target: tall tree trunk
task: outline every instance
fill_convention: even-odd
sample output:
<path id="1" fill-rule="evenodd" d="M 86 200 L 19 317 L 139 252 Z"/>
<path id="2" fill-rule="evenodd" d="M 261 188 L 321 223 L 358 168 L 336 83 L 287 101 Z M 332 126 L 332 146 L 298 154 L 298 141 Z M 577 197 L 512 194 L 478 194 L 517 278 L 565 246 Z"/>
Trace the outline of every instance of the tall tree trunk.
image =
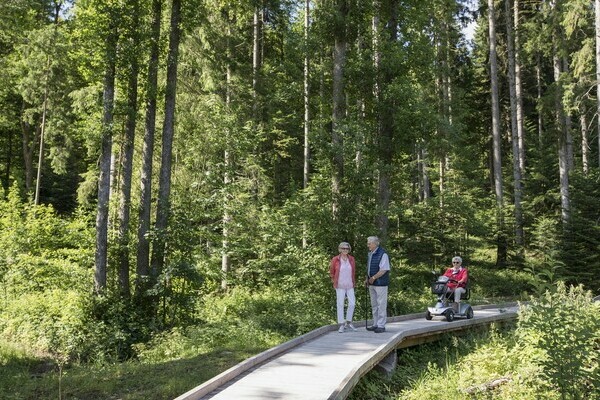
<path id="1" fill-rule="evenodd" d="M 165 93 L 165 114 L 162 133 L 162 142 L 161 163 L 155 229 L 156 227 L 157 239 L 153 247 L 152 258 L 152 275 L 157 278 L 162 272 L 165 260 L 166 234 L 170 211 L 171 168 L 172 162 L 172 148 L 174 133 L 177 79 L 178 65 L 178 55 L 181 32 L 180 28 L 181 18 L 181 0 L 172 0 L 169 45 L 167 64 L 167 81 Z"/>
<path id="2" fill-rule="evenodd" d="M 439 31 L 435 42 L 436 46 L 437 71 L 435 83 L 436 87 L 438 106 L 438 112 L 443 123 L 438 123 L 437 129 L 439 140 L 445 143 L 448 132 L 447 126 L 452 124 L 451 105 L 451 90 L 450 86 L 451 82 L 449 75 L 450 55 L 450 47 L 448 15 L 448 11 L 445 4 L 439 4 L 440 22 Z M 439 173 L 439 200 L 440 208 L 444 208 L 444 199 L 446 188 L 446 177 L 450 162 L 446 146 L 442 146 L 440 150 Z"/>
<path id="3" fill-rule="evenodd" d="M 51 57 L 48 53 L 44 80 L 44 89 L 43 104 L 42 119 L 40 135 L 40 140 L 37 171 L 35 195 L 34 200 L 35 205 L 39 205 L 40 198 L 41 180 L 44 156 L 45 136 L 47 120 L 48 99 L 49 93 L 49 79 L 51 63 Z M 53 36 L 54 40 L 58 31 L 58 25 L 60 12 L 62 5 L 61 1 L 54 4 L 54 23 Z"/>
<path id="4" fill-rule="evenodd" d="M 309 181 L 310 167 L 310 143 L 309 139 L 310 127 L 310 79 L 310 54 L 309 39 L 310 17 L 310 0 L 305 0 L 304 33 L 305 56 L 304 61 L 304 70 L 303 74 L 304 80 L 304 138 L 303 171 L 303 189 L 307 189 Z"/>
<path id="5" fill-rule="evenodd" d="M 569 130 L 569 121 L 566 115 L 563 102 L 563 88 L 560 79 L 564 69 L 563 61 L 560 55 L 560 51 L 563 45 L 562 35 L 560 27 L 556 26 L 553 35 L 553 56 L 552 54 L 553 65 L 554 81 L 556 86 L 555 95 L 555 116 L 557 129 L 558 139 L 559 175 L 559 185 L 561 201 L 561 217 L 564 229 L 570 224 L 571 207 L 570 202 L 569 175 L 572 161 L 570 161 L 569 150 L 570 135 Z M 551 7 L 554 13 L 558 14 L 556 2 L 552 0 Z"/>
<path id="6" fill-rule="evenodd" d="M 11 132 L 7 132 L 7 136 L 8 144 L 6 147 L 6 160 L 5 171 L 4 176 L 2 180 L 2 184 L 4 191 L 4 195 L 7 195 L 10 185 L 10 179 L 12 170 L 13 148 L 13 136 Z"/>
<path id="7" fill-rule="evenodd" d="M 582 162 L 582 171 L 585 176 L 589 173 L 589 135 L 587 117 L 587 106 L 582 106 L 580 117 L 581 133 L 582 141 L 581 139 Z"/>
<path id="8" fill-rule="evenodd" d="M 381 33 L 380 21 L 381 7 L 381 0 L 373 0 L 372 4 L 374 12 L 372 19 L 372 37 L 373 59 L 373 67 L 375 74 L 373 93 L 375 102 L 375 114 L 380 109 L 379 103 L 381 96 L 380 71 L 381 73 L 381 51 L 380 47 Z"/>
<path id="9" fill-rule="evenodd" d="M 572 134 L 573 129 L 571 116 L 569 111 L 564 110 L 565 126 L 566 153 L 567 159 L 567 163 L 569 174 L 574 170 L 574 142 Z M 571 75 L 569 62 L 567 56 L 563 56 L 561 59 L 562 61 L 561 68 L 561 72 L 565 73 L 567 76 Z M 563 37 L 561 31 L 561 42 L 563 42 Z M 565 108 L 563 104 L 563 109 Z"/>
<path id="10" fill-rule="evenodd" d="M 419 201 L 424 202 L 428 200 L 431 196 L 430 189 L 430 185 L 431 185 L 429 177 L 428 153 L 426 148 L 424 148 L 422 142 L 417 149 L 418 168 L 417 166 L 418 173 L 419 193 L 418 192 Z"/>
<path id="11" fill-rule="evenodd" d="M 542 76 L 541 55 L 538 51 L 536 54 L 536 65 L 535 69 L 536 73 L 536 85 L 537 93 L 536 102 L 538 105 L 542 104 L 542 95 L 543 91 L 542 86 Z M 541 153 L 543 147 L 544 137 L 543 116 L 542 112 L 538 110 L 537 115 L 538 141 L 538 149 Z"/>
<path id="12" fill-rule="evenodd" d="M 106 287 L 107 279 L 108 228 L 110 189 L 110 170 L 113 127 L 113 121 L 117 43 L 118 39 L 116 10 L 111 10 L 110 23 L 106 46 L 106 68 L 104 76 L 102 133 L 101 138 L 101 150 L 99 164 L 98 197 L 96 224 L 96 240 L 94 284 L 96 293 L 102 293 Z"/>
<path id="13" fill-rule="evenodd" d="M 222 229 L 222 250 L 221 271 L 222 275 L 221 280 L 221 289 L 226 290 L 228 287 L 229 272 L 231 268 L 230 252 L 229 245 L 230 240 L 229 233 L 229 228 L 231 224 L 229 185 L 231 185 L 231 176 L 230 171 L 233 167 L 233 157 L 229 148 L 226 148 L 224 152 L 224 158 L 225 170 L 223 178 L 224 191 L 223 192 L 223 206 Z"/>
<path id="14" fill-rule="evenodd" d="M 520 157 L 521 153 L 519 147 L 518 108 L 517 88 L 516 79 L 516 54 L 513 44 L 513 31 L 511 15 L 511 7 L 510 0 L 505 0 L 506 23 L 507 37 L 508 75 L 510 98 L 510 111 L 513 165 L 514 208 L 515 226 L 515 237 L 518 248 L 518 252 L 522 257 L 522 247 L 524 243 L 523 221 L 521 200 L 522 198 L 522 181 Z"/>
<path id="15" fill-rule="evenodd" d="M 309 39 L 310 17 L 310 0 L 305 0 L 304 33 L 305 56 L 304 59 L 304 93 L 304 136 L 303 169 L 303 188 L 305 191 L 308 187 L 310 170 L 310 157 L 311 157 L 309 136 L 310 132 L 310 122 L 311 118 L 310 111 L 310 54 Z M 307 229 L 308 229 L 305 221 L 303 224 L 303 232 L 302 245 L 304 249 L 308 246 Z"/>
<path id="16" fill-rule="evenodd" d="M 34 174 L 33 163 L 33 152 L 36 146 L 40 133 L 39 129 L 32 127 L 30 123 L 25 120 L 24 115 L 26 104 L 24 100 L 22 101 L 21 112 L 22 117 L 20 122 L 22 135 L 22 151 L 25 174 L 25 189 L 27 193 L 31 193 L 33 188 L 33 178 Z"/>
<path id="17" fill-rule="evenodd" d="M 48 54 L 45 75 L 43 106 L 41 127 L 40 134 L 40 140 L 38 157 L 38 161 L 36 183 L 34 202 L 35 206 L 39 204 L 39 200 L 41 184 L 41 179 L 44 156 L 44 146 L 45 136 L 47 117 L 47 112 L 49 89 L 49 79 L 51 60 L 50 56 Z"/>
<path id="18" fill-rule="evenodd" d="M 520 0 L 514 0 L 514 48 L 515 70 L 515 85 L 516 107 L 516 117 L 518 144 L 519 160 L 519 166 L 521 178 L 523 178 L 525 171 L 525 142 L 524 119 L 523 96 L 521 65 L 520 19 Z"/>
<path id="19" fill-rule="evenodd" d="M 570 223 L 570 204 L 569 181 L 569 168 L 567 138 L 567 125 L 562 100 L 562 91 L 560 83 L 560 77 L 562 72 L 562 68 L 560 60 L 557 54 L 558 49 L 555 45 L 553 59 L 553 66 L 555 83 L 557 87 L 555 97 L 555 114 L 558 137 L 559 176 L 559 183 L 561 202 L 561 219 L 565 227 Z"/>
<path id="20" fill-rule="evenodd" d="M 229 273 L 231 266 L 229 243 L 229 228 L 231 223 L 230 202 L 230 197 L 231 173 L 233 170 L 233 156 L 231 151 L 232 141 L 233 143 L 231 128 L 228 126 L 225 133 L 226 137 L 224 155 L 223 197 L 222 235 L 221 286 L 221 290 L 226 290 L 228 286 Z M 232 73 L 231 58 L 233 53 L 231 47 L 231 30 L 230 26 L 231 22 L 228 17 L 228 24 L 226 48 L 226 64 L 225 101 L 226 110 L 230 113 L 231 107 Z"/>
<path id="21" fill-rule="evenodd" d="M 115 198 L 118 194 L 119 182 L 118 178 L 120 174 L 121 158 L 121 146 L 116 145 L 111 149 L 110 164 L 109 184 L 110 192 L 110 197 Z M 116 216 L 114 208 L 113 209 L 113 215 L 109 219 L 109 228 L 115 219 L 116 221 L 115 215 Z"/>
<path id="22" fill-rule="evenodd" d="M 395 109 L 395 105 L 392 99 L 380 99 L 381 106 L 379 112 L 379 169 L 377 220 L 376 223 L 378 228 L 380 237 L 383 241 L 387 241 L 389 223 L 388 212 L 391 193 L 390 179 L 393 157 L 393 113 Z M 389 3 L 390 11 L 390 18 L 386 26 L 386 33 L 385 38 L 392 46 L 397 40 L 397 10 L 398 2 L 393 0 Z M 383 72 L 378 74 L 381 76 L 381 86 L 386 87 L 391 83 L 394 77 L 393 74 L 392 61 L 388 59 L 385 60 L 386 65 Z"/>
<path id="23" fill-rule="evenodd" d="M 262 38 L 263 16 L 262 4 L 258 4 L 255 8 L 253 18 L 253 66 L 252 85 L 253 107 L 254 120 L 256 123 L 260 123 L 261 117 L 260 94 L 259 96 L 260 86 L 260 74 L 262 62 Z"/>
<path id="24" fill-rule="evenodd" d="M 431 197 L 431 182 L 429 176 L 429 157 L 427 148 L 421 149 L 422 157 L 422 170 L 423 192 L 423 200 L 426 201 Z"/>
<path id="25" fill-rule="evenodd" d="M 596 111 L 597 113 L 597 118 L 600 118 L 600 0 L 595 0 L 595 50 L 596 72 L 596 81 L 597 103 Z M 598 139 L 598 145 L 599 149 L 598 154 L 598 165 L 600 168 L 600 123 L 597 123 Z"/>
<path id="26" fill-rule="evenodd" d="M 341 188 L 344 172 L 343 122 L 345 118 L 344 74 L 345 70 L 347 42 L 346 41 L 346 19 L 348 12 L 348 6 L 346 0 L 336 0 L 336 22 L 334 30 L 333 81 L 333 99 L 332 126 L 331 131 L 333 164 L 332 179 L 332 193 L 333 197 L 332 206 L 332 210 L 334 221 L 338 220 L 340 215 L 339 204 L 341 193 Z"/>
<path id="27" fill-rule="evenodd" d="M 503 197 L 503 191 L 501 147 L 500 113 L 499 102 L 498 79 L 497 54 L 496 45 L 496 20 L 495 15 L 494 0 L 488 0 L 488 11 L 490 54 L 489 58 L 490 66 L 491 95 L 492 105 L 492 129 L 493 151 L 493 171 L 495 192 L 496 198 L 498 233 L 497 265 L 502 266 L 506 261 L 507 253 L 506 244 L 506 240 L 504 236 Z"/>
<path id="28" fill-rule="evenodd" d="M 142 154 L 142 163 L 140 181 L 140 204 L 138 212 L 139 217 L 136 273 L 137 273 L 137 289 L 140 293 L 146 288 L 150 271 L 149 265 L 150 257 L 150 242 L 148 237 L 151 225 L 152 179 L 156 114 L 157 106 L 157 83 L 159 60 L 160 27 L 162 15 L 162 0 L 153 0 L 152 9 L 151 43 L 146 91 L 146 106 L 145 127 Z"/>
<path id="29" fill-rule="evenodd" d="M 119 266 L 118 281 L 121 294 L 126 297 L 130 296 L 129 251 L 129 230 L 131 199 L 131 192 L 134 146 L 134 142 L 137 118 L 138 96 L 138 82 L 139 68 L 137 54 L 137 50 L 139 43 L 139 37 L 137 33 L 139 22 L 139 0 L 130 0 L 132 9 L 133 27 L 130 27 L 129 39 L 130 63 L 130 69 L 128 78 L 127 99 L 127 112 L 122 157 L 122 182 L 120 188 L 120 200 L 118 212 L 118 219 L 119 223 L 117 235 L 118 249 L 118 260 Z"/>

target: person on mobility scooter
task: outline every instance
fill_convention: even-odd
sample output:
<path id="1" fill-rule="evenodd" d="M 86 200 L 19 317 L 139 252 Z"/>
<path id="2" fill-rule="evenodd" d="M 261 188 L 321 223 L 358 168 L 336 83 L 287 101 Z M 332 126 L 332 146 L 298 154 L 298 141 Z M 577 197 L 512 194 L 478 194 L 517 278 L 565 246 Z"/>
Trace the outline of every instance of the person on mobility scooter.
<path id="1" fill-rule="evenodd" d="M 452 260 L 452 267 L 448 268 L 442 276 L 432 283 L 432 293 L 439 295 L 437 304 L 433 307 L 428 307 L 426 314 L 426 319 L 431 320 L 433 316 L 440 315 L 445 316 L 448 322 L 452 321 L 456 317 L 463 317 L 469 319 L 473 317 L 473 312 L 472 308 L 469 304 L 461 302 L 461 299 L 468 300 L 470 293 L 468 286 L 468 270 L 462 266 L 462 257 L 455 256 Z M 454 301 L 448 301 L 453 296 Z"/>

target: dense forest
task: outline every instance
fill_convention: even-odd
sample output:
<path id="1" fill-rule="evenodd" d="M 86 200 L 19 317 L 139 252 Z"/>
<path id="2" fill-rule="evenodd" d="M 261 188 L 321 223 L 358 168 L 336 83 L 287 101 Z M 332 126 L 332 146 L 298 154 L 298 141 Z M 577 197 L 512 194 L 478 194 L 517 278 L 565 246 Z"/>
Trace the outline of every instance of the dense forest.
<path id="1" fill-rule="evenodd" d="M 474 296 L 517 299 L 560 281 L 599 292 L 600 245 L 600 0 L 0 0 L 0 343 L 26 347 L 60 365 L 150 359 L 167 350 L 169 339 L 196 355 L 234 340 L 240 321 L 257 349 L 334 321 L 332 295 L 327 273 L 328 262 L 342 240 L 351 243 L 359 266 L 366 263 L 366 237 L 377 234 L 391 256 L 393 273 L 389 311 L 394 314 L 417 310 L 430 299 L 423 293 L 430 270 L 442 268 L 456 254 L 476 269 L 475 282 L 491 284 Z M 485 277 L 505 277 L 510 283 L 501 287 Z M 414 297 L 397 293 L 407 284 Z"/>

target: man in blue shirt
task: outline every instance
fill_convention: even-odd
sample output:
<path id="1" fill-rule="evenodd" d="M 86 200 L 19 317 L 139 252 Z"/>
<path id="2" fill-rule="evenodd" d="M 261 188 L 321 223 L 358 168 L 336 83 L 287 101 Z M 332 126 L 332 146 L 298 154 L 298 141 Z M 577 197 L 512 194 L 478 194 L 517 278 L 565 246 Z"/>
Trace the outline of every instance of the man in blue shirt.
<path id="1" fill-rule="evenodd" d="M 365 329 L 378 333 L 385 332 L 385 326 L 387 318 L 387 301 L 388 293 L 390 264 L 389 257 L 385 250 L 381 247 L 379 238 L 375 236 L 370 236 L 367 240 L 367 246 L 369 250 L 367 268 L 367 279 L 365 283 L 369 289 L 373 319 L 373 325 Z"/>

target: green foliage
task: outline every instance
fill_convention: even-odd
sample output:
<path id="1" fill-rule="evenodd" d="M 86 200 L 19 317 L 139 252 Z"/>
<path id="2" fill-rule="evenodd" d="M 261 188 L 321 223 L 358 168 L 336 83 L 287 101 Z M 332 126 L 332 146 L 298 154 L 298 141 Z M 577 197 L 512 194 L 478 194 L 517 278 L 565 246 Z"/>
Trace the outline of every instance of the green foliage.
<path id="1" fill-rule="evenodd" d="M 541 298 L 532 298 L 530 303 L 521 308 L 517 333 L 521 341 L 540 350 L 540 354 L 534 360 L 542 369 L 542 373 L 547 379 L 550 386 L 559 392 L 562 399 L 584 399 L 596 398 L 600 390 L 600 358 L 597 350 L 600 339 L 600 304 L 593 301 L 591 293 L 583 290 L 582 286 L 567 288 L 564 283 L 558 282 L 554 290 L 548 290 Z"/>
<path id="2" fill-rule="evenodd" d="M 153 400 L 172 399 L 216 375 L 217 371 L 224 371 L 261 350 L 253 347 L 249 349 L 222 351 L 214 351 L 198 354 L 192 357 L 155 363 L 131 361 L 111 364 L 74 364 L 65 367 L 61 381 L 62 391 L 62 398 L 95 399 L 111 396 L 129 400 Z M 8 400 L 29 399 L 49 399 L 59 397 L 57 379 L 59 373 L 48 360 L 36 357 L 30 352 L 0 343 L 0 386 L 4 391 L 3 398 Z"/>
<path id="3" fill-rule="evenodd" d="M 253 325 L 263 330 L 284 337 L 291 337 L 303 334 L 327 323 L 333 318 L 334 312 L 329 313 L 329 308 L 319 301 L 320 293 L 316 290 L 307 291 L 299 288 L 287 290 L 265 288 L 258 292 L 254 292 L 241 288 L 230 291 L 226 296 L 213 296 L 205 297 L 202 303 L 202 307 L 199 311 L 199 318 L 211 324 Z M 328 305 L 334 297 L 329 290 L 327 296 L 323 301 Z M 309 296 L 311 301 L 306 301 Z"/>
<path id="4" fill-rule="evenodd" d="M 55 290 L 21 295 L 20 301 L 12 301 L 3 308 L 0 329 L 2 336 L 13 342 L 26 344 L 42 354 L 49 354 L 54 358 L 80 358 L 84 353 L 88 353 L 90 345 L 85 330 L 85 315 L 81 297 L 74 291 L 60 290 Z"/>
<path id="5" fill-rule="evenodd" d="M 110 357 L 118 353 L 112 342 L 119 341 L 120 336 L 112 324 L 105 324 L 93 317 L 94 306 L 91 293 L 92 279 L 93 236 L 87 219 L 83 217 L 69 219 L 60 217 L 48 206 L 36 206 L 20 201 L 17 190 L 13 189 L 6 200 L 0 201 L 0 291 L 2 298 L 0 305 L 0 338 L 29 347 L 43 354 L 50 354 L 58 363 L 70 359 L 81 359 L 86 360 Z"/>
<path id="6" fill-rule="evenodd" d="M 139 361 L 145 364 L 163 363 L 169 361 L 196 357 L 200 354 L 209 353 L 215 351 L 253 351 L 258 352 L 276 346 L 288 338 L 264 329 L 262 325 L 258 325 L 252 320 L 238 320 L 237 322 L 229 321 L 224 321 L 212 323 L 203 323 L 197 326 L 184 328 L 176 328 L 156 335 L 146 343 L 141 343 L 134 347 Z"/>
<path id="7" fill-rule="evenodd" d="M 48 264 L 47 268 L 55 267 L 62 270 L 68 264 L 77 271 L 82 271 L 93 264 L 91 251 L 93 239 L 92 232 L 88 227 L 86 217 L 69 219 L 58 217 L 51 206 L 34 206 L 28 203 L 22 203 L 19 198 L 17 189 L 13 188 L 6 200 L 0 200 L 0 246 L 2 256 L 0 260 L 0 277 L 9 272 L 16 274 L 32 274 L 43 275 L 51 279 L 54 272 L 43 272 L 45 268 L 40 271 L 36 268 L 32 268 L 31 264 L 43 265 Z M 27 277 L 19 282 L 13 282 L 13 285 L 25 284 L 30 285 L 38 284 L 36 280 L 30 281 Z M 71 278 L 65 284 L 78 284 L 77 276 Z M 25 271 L 16 267 L 18 263 Z"/>
<path id="8" fill-rule="evenodd" d="M 478 216 L 476 204 L 467 193 L 455 196 L 445 196 L 443 209 L 432 201 L 417 204 L 405 210 L 404 215 L 401 221 L 406 238 L 403 248 L 405 254 L 413 261 L 429 262 L 444 264 L 454 255 L 459 254 L 466 258 L 474 249 L 474 237 L 483 232 L 483 222 Z"/>
<path id="9" fill-rule="evenodd" d="M 597 200 L 600 195 L 600 171 L 596 170 L 586 175 L 573 173 L 571 180 L 573 185 L 572 194 L 572 205 L 573 209 L 572 222 L 563 232 L 559 249 L 561 260 L 564 264 L 564 275 L 567 282 L 572 284 L 583 283 L 586 288 L 596 292 L 600 290 L 600 284 L 597 278 L 597 272 L 600 268 L 600 224 L 600 212 L 597 206 Z"/>
<path id="10" fill-rule="evenodd" d="M 535 348 L 521 346 L 516 342 L 514 334 L 509 330 L 492 327 L 490 331 L 475 332 L 462 336 L 449 336 L 437 342 L 398 351 L 399 363 L 390 379 L 385 378 L 375 371 L 371 372 L 359 382 L 348 399 L 430 399 L 439 398 L 442 392 L 444 398 L 456 400 L 465 398 L 484 399 L 557 399 L 555 392 L 545 390 L 540 373 L 540 369 L 532 360 L 537 352 Z M 500 378 L 506 379 L 505 383 L 498 386 L 494 389 L 485 389 L 486 385 Z"/>

